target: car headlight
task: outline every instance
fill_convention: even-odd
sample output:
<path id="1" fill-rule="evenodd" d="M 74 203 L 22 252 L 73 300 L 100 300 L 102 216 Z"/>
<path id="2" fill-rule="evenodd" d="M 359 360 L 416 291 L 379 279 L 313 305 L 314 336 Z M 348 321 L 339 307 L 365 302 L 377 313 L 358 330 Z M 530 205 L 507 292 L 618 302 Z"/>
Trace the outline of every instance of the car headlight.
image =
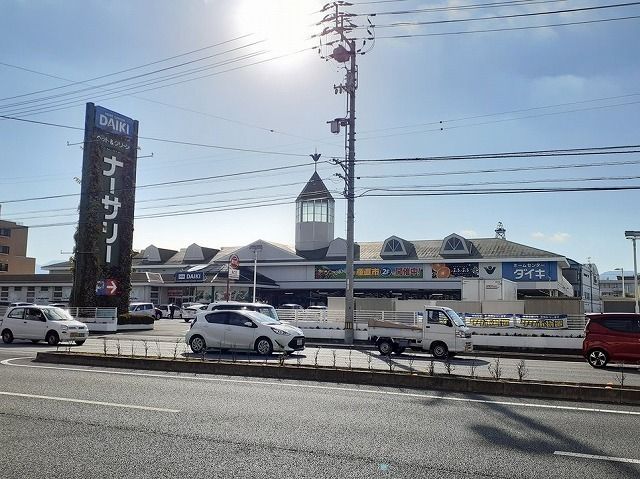
<path id="1" fill-rule="evenodd" d="M 279 335 L 286 335 L 286 336 L 290 335 L 290 333 L 286 331 L 272 327 L 271 326 L 271 330 L 275 333 Z"/>
<path id="2" fill-rule="evenodd" d="M 68 327 L 66 326 L 62 326 L 61 331 L 61 332 L 66 333 L 68 331 Z"/>
<path id="3" fill-rule="evenodd" d="M 461 330 L 457 330 L 455 334 L 457 338 L 466 338 L 466 332 Z"/>

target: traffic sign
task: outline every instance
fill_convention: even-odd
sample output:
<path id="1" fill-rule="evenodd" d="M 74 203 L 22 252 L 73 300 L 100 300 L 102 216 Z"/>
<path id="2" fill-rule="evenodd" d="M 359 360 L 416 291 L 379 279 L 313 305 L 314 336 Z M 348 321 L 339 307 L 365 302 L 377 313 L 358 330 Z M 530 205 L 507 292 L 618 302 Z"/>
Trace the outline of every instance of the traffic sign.
<path id="1" fill-rule="evenodd" d="M 240 265 L 240 261 L 238 256 L 234 254 L 230 257 L 230 261 L 229 261 L 231 268 L 238 269 Z"/>
<path id="2" fill-rule="evenodd" d="M 112 279 L 101 280 L 97 281 L 96 288 L 96 295 L 101 296 L 114 296 L 118 289 L 116 280 Z"/>

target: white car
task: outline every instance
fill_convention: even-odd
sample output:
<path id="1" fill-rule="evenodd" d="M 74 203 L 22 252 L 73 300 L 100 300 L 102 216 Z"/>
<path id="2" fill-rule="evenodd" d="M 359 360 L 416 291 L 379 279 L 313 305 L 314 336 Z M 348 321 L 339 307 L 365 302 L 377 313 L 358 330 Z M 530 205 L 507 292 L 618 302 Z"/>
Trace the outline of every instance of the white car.
<path id="1" fill-rule="evenodd" d="M 220 302 L 211 303 L 205 308 L 210 311 L 219 310 L 244 310 L 255 311 L 266 315 L 278 321 L 279 319 L 276 309 L 271 305 L 263 303 L 257 303 L 229 301 L 222 301 Z"/>
<path id="2" fill-rule="evenodd" d="M 133 317 L 148 317 L 154 319 L 154 320 L 159 319 L 160 315 L 152 303 L 137 302 L 129 304 L 129 315 Z"/>
<path id="3" fill-rule="evenodd" d="M 189 322 L 196 318 L 197 313 L 203 310 L 207 310 L 207 305 L 202 304 L 192 303 L 191 305 L 182 309 L 182 318 L 185 322 Z"/>
<path id="4" fill-rule="evenodd" d="M 45 306 L 31 306 L 15 307 L 8 309 L 0 325 L 1 335 L 4 343 L 10 343 L 15 339 L 23 339 L 30 340 L 34 343 L 44 340 L 50 345 L 56 345 L 61 341 L 73 341 L 78 345 L 82 345 L 88 337 L 89 333 L 87 325 L 76 320 L 66 311 L 60 308 Z"/>
<path id="5" fill-rule="evenodd" d="M 180 306 L 173 304 L 163 304 L 165 305 L 160 305 L 155 308 L 161 311 L 162 318 L 171 318 L 171 307 L 173 306 L 174 309 L 173 316 L 174 319 L 182 319 L 182 309 Z"/>
<path id="6" fill-rule="evenodd" d="M 305 337 L 303 331 L 296 327 L 281 322 L 258 312 L 245 310 L 230 311 L 226 310 L 217 310 L 213 311 L 201 311 L 197 315 L 185 337 L 185 342 L 190 345 L 192 351 L 197 354 L 204 353 L 208 348 L 221 349 L 230 349 L 253 350 L 262 355 L 269 355 L 275 351 L 289 353 L 295 351 L 303 350 L 305 346 Z"/>

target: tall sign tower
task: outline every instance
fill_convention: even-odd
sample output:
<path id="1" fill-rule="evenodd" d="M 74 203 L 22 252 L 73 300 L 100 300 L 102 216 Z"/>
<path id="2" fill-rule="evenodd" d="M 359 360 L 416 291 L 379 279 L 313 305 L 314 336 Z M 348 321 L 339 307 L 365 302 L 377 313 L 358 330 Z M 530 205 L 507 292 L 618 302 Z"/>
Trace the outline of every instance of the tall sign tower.
<path id="1" fill-rule="evenodd" d="M 131 287 L 131 271 L 138 137 L 138 122 L 130 118 L 88 102 L 86 107 L 83 163 L 78 227 L 75 236 L 74 263 L 74 279 L 70 302 L 77 307 L 117 307 L 119 315 L 127 312 Z"/>

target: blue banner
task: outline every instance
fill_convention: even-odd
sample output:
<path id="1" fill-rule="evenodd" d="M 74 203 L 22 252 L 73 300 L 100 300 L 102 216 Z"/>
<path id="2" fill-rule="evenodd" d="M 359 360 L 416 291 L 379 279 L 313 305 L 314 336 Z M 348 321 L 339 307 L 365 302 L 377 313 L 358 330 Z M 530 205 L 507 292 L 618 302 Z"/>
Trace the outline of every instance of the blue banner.
<path id="1" fill-rule="evenodd" d="M 534 261 L 532 262 L 506 262 L 502 263 L 502 278 L 517 282 L 529 281 L 534 282 L 557 281 L 557 262 L 551 262 L 541 261 L 539 262 Z"/>

